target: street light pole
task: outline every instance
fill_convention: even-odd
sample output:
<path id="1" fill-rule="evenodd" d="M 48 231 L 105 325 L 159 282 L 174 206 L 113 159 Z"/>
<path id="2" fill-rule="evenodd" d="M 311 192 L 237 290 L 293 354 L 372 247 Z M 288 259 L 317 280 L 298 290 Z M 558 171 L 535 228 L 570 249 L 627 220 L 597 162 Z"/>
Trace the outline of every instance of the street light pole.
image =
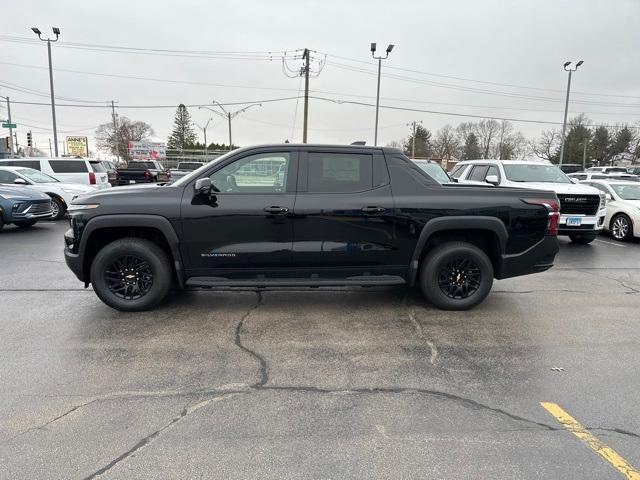
<path id="1" fill-rule="evenodd" d="M 208 149 L 207 138 L 206 132 L 209 124 L 213 118 L 214 117 L 210 117 L 204 127 L 201 126 L 196 124 L 197 126 L 203 130 L 204 142 L 204 154 L 206 160 L 206 158 L 208 153 Z"/>
<path id="2" fill-rule="evenodd" d="M 252 104 L 248 106 L 234 112 L 229 112 L 217 101 L 213 100 L 212 103 L 213 105 L 218 107 L 222 112 L 209 107 L 203 106 L 197 107 L 200 109 L 206 109 L 228 120 L 229 142 L 229 150 L 232 151 L 232 129 L 231 125 L 232 119 L 241 113 L 246 111 L 252 107 L 257 106 L 261 107 L 263 105 L 259 103 Z"/>
<path id="3" fill-rule="evenodd" d="M 390 52 L 393 50 L 394 46 L 393 44 L 389 44 L 386 50 L 385 56 L 375 56 L 376 48 L 376 43 L 371 43 L 370 45 L 372 57 L 378 60 L 377 90 L 376 99 L 375 129 L 374 136 L 374 146 L 377 146 L 378 129 L 379 111 L 380 86 L 381 76 L 381 66 L 382 60 L 388 58 Z"/>
<path id="4" fill-rule="evenodd" d="M 37 27 L 33 27 L 32 30 L 38 37 L 42 41 L 47 41 L 48 61 L 49 69 L 50 89 L 52 114 L 54 141 L 55 156 L 58 157 L 58 147 L 57 130 L 56 117 L 54 93 L 54 89 L 52 65 L 51 43 L 58 41 L 60 33 L 59 27 L 53 27 L 53 32 L 55 35 L 55 39 L 47 38 L 46 39 L 42 38 L 42 32 Z"/>
<path id="5" fill-rule="evenodd" d="M 564 70 L 569 72 L 568 77 L 567 90 L 566 95 L 564 115 L 562 132 L 561 143 L 560 155 L 559 160 L 559 164 L 562 165 L 564 156 L 565 137 L 567 120 L 569 100 L 571 83 L 572 73 L 578 69 L 585 61 L 581 60 L 575 65 L 575 69 L 570 66 L 572 62 L 570 61 L 565 62 L 564 66 Z"/>
<path id="6" fill-rule="evenodd" d="M 416 127 L 417 123 L 423 124 L 422 123 L 424 122 L 420 121 L 413 121 L 412 123 L 408 123 L 407 126 L 412 126 L 413 131 L 412 132 L 412 149 L 411 158 L 415 160 L 415 147 Z"/>

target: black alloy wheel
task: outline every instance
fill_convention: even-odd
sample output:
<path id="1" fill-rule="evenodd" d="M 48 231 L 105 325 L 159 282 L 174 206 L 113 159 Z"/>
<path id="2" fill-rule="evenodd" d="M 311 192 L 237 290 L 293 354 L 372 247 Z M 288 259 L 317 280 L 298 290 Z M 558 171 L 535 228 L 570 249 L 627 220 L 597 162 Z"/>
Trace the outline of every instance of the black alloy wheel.
<path id="1" fill-rule="evenodd" d="M 448 297 L 454 299 L 465 299 L 477 292 L 480 287 L 482 280 L 482 273 L 479 266 L 474 262 L 473 258 L 465 256 L 460 256 L 448 262 L 440 269 L 438 279 L 438 284 L 443 293 Z"/>
<path id="2" fill-rule="evenodd" d="M 148 262 L 134 255 L 126 255 L 121 257 L 114 259 L 105 272 L 105 281 L 110 291 L 117 297 L 126 300 L 135 300 L 141 298 L 149 292 L 153 285 L 153 273 L 151 267 Z"/>

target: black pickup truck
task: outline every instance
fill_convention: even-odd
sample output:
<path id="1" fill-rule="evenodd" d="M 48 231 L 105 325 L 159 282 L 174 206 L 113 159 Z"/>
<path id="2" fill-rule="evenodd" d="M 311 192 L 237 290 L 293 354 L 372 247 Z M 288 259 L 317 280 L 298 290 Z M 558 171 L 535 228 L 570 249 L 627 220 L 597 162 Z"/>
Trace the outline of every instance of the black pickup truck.
<path id="1" fill-rule="evenodd" d="M 168 176 L 167 172 L 159 162 L 150 160 L 148 161 L 130 161 L 126 168 L 119 168 L 117 171 L 118 177 L 117 181 L 118 185 L 125 185 L 137 183 L 149 183 L 168 182 Z"/>
<path id="2" fill-rule="evenodd" d="M 494 280 L 548 270 L 557 252 L 558 200 L 554 192 L 437 182 L 397 149 L 355 146 L 299 145 L 283 144 L 236 149 L 168 186 L 150 185 L 102 191 L 79 197 L 69 209 L 71 227 L 65 235 L 65 262 L 86 287 L 90 282 L 101 300 L 118 310 L 145 310 L 157 305 L 173 286 L 191 289 L 209 289 L 219 287 L 290 287 L 418 285 L 428 300 L 441 309 L 463 310 L 475 306 L 487 296 Z"/>

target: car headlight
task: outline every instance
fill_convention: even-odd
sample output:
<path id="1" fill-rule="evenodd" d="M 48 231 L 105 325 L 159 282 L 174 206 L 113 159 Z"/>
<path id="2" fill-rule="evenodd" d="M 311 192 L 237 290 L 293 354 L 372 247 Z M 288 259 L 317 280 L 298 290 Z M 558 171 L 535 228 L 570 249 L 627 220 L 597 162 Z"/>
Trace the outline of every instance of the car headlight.
<path id="1" fill-rule="evenodd" d="M 92 209 L 99 207 L 99 204 L 72 204 L 68 207 L 67 211 L 71 212 L 74 211 L 78 211 Z"/>
<path id="2" fill-rule="evenodd" d="M 607 200 L 605 194 L 601 192 L 599 195 L 600 197 L 600 202 L 599 209 L 605 208 L 607 203 Z"/>

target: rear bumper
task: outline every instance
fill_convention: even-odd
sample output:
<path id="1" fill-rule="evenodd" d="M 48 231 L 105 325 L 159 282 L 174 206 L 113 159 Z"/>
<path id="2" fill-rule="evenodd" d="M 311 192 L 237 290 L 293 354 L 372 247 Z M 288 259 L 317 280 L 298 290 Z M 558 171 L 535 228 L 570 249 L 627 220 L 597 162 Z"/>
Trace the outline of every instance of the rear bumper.
<path id="1" fill-rule="evenodd" d="M 495 273 L 496 279 L 501 279 L 545 271 L 552 267 L 555 257 L 559 250 L 557 237 L 553 236 L 545 236 L 542 240 L 523 252 L 516 254 L 502 255 L 499 267 Z"/>

